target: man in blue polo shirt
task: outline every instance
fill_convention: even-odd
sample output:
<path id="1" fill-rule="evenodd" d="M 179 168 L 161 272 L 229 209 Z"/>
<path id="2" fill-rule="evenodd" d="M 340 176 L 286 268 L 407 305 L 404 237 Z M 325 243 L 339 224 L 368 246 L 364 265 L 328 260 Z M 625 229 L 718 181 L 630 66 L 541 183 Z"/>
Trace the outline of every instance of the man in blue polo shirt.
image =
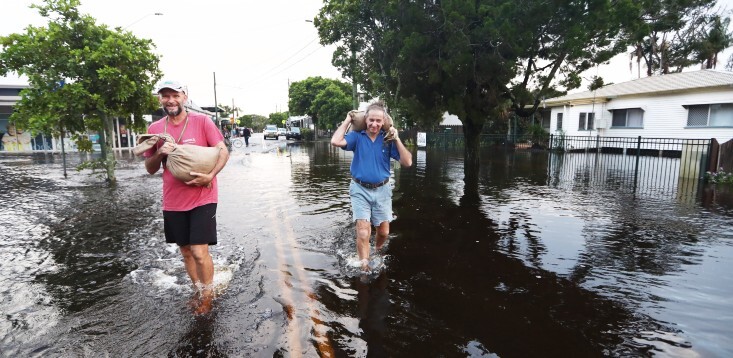
<path id="1" fill-rule="evenodd" d="M 388 185 L 390 174 L 390 158 L 397 160 L 404 167 L 412 166 L 412 156 L 398 137 L 396 127 L 389 128 L 393 136 L 392 140 L 385 140 L 385 134 L 382 130 L 387 115 L 384 105 L 380 102 L 369 104 L 365 113 L 366 130 L 345 133 L 352 119 L 351 115 L 347 115 L 345 120 L 334 133 L 331 140 L 332 145 L 354 153 L 350 169 L 352 179 L 349 189 L 353 216 L 356 226 L 357 251 L 363 271 L 369 269 L 370 241 L 372 225 L 376 227 L 375 248 L 378 252 L 383 248 L 389 233 L 389 224 L 392 219 L 392 187 Z"/>

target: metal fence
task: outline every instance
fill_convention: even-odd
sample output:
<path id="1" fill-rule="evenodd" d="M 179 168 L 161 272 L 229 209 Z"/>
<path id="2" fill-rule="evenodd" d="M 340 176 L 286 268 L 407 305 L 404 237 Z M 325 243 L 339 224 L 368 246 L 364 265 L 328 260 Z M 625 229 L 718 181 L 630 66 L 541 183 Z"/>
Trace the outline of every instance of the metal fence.
<path id="1" fill-rule="evenodd" d="M 508 149 L 539 149 L 551 151 L 548 164 L 548 174 L 550 181 L 582 181 L 590 184 L 627 190 L 635 192 L 662 193 L 694 193 L 700 188 L 701 180 L 706 170 L 710 168 L 711 151 L 713 139 L 650 138 L 638 137 L 566 136 L 549 135 L 545 140 L 526 136 L 480 135 L 481 146 L 502 146 Z M 463 135 L 442 133 L 429 133 L 427 137 L 428 146 L 437 147 L 455 147 L 464 145 Z"/>

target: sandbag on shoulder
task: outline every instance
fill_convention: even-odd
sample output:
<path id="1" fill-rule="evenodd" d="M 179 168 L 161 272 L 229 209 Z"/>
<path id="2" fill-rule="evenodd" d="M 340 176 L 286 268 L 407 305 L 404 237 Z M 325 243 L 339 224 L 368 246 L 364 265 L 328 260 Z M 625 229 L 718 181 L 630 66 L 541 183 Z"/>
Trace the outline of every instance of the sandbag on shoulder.
<path id="1" fill-rule="evenodd" d="M 351 125 L 351 131 L 359 131 L 364 130 L 367 128 L 365 116 L 365 111 L 360 111 L 352 110 L 347 114 L 352 118 Z M 393 127 L 393 122 L 391 116 L 385 112 L 385 121 L 383 125 L 382 130 L 386 132 L 385 140 L 392 140 L 393 136 L 390 129 Z"/>
<path id="2" fill-rule="evenodd" d="M 213 147 L 207 147 L 185 144 L 175 144 L 175 149 L 167 155 L 166 168 L 176 178 L 182 181 L 187 182 L 196 178 L 188 173 L 193 172 L 204 173 L 206 174 L 211 172 L 217 163 L 219 154 L 219 148 Z M 159 140 L 175 143 L 175 140 L 167 133 L 161 134 L 147 134 L 138 136 L 138 145 L 132 150 L 135 155 L 141 155 L 146 151 L 156 145 Z"/>

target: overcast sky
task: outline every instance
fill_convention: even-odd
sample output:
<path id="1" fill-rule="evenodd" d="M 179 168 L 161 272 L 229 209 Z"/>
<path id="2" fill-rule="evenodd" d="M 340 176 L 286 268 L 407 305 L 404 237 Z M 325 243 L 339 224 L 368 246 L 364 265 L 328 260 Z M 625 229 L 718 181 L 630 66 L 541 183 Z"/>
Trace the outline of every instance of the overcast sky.
<path id="1" fill-rule="evenodd" d="M 188 84 L 191 99 L 201 106 L 212 106 L 214 102 L 214 73 L 216 73 L 216 94 L 218 103 L 240 107 L 245 115 L 252 113 L 266 115 L 272 112 L 287 110 L 288 83 L 312 76 L 341 79 L 341 74 L 330 64 L 334 46 L 324 47 L 319 44 L 317 32 L 312 23 L 306 21 L 314 18 L 322 5 L 321 0 L 189 0 L 167 1 L 133 0 L 118 1 L 100 0 L 81 0 L 81 12 L 91 15 L 100 23 L 113 27 L 125 27 L 139 37 L 152 39 L 156 46 L 155 52 L 161 55 L 160 67 L 166 79 L 174 79 Z M 43 25 L 42 18 L 29 5 L 41 0 L 3 0 L 0 6 L 0 35 L 22 32 L 28 24 Z M 598 73 L 608 82 L 618 83 L 636 78 L 636 70 L 629 71 L 628 55 L 620 55 L 609 65 L 587 73 L 585 77 Z M 0 78 L 0 84 L 25 84 L 21 78 Z M 719 70 L 723 68 L 733 49 L 728 49 L 720 58 Z M 733 0 L 719 0 L 719 4 L 733 10 Z M 156 17 L 156 11 L 164 15 Z"/>

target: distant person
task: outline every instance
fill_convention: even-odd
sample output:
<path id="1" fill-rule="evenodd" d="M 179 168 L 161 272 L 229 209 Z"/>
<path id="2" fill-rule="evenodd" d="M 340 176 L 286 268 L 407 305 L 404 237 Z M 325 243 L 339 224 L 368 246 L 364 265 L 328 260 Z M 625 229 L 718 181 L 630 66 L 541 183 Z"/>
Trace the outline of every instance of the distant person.
<path id="1" fill-rule="evenodd" d="M 385 141 L 385 134 L 382 130 L 387 113 L 381 101 L 369 105 L 365 112 L 366 129 L 358 132 L 352 131 L 346 134 L 347 129 L 352 119 L 348 114 L 345 120 L 336 130 L 331 139 L 331 145 L 354 153 L 350 169 L 352 178 L 349 188 L 352 210 L 353 220 L 356 224 L 356 236 L 357 252 L 363 270 L 369 270 L 370 244 L 372 225 L 376 227 L 375 244 L 376 251 L 381 254 L 389 233 L 389 225 L 393 215 L 392 210 L 392 187 L 388 185 L 390 174 L 390 158 L 397 160 L 404 167 L 412 166 L 412 156 L 398 137 L 396 128 L 391 128 L 394 138 L 389 141 Z"/>
<path id="2" fill-rule="evenodd" d="M 163 167 L 163 207 L 164 229 L 166 242 L 177 244 L 183 257 L 185 268 L 196 290 L 198 301 L 194 312 L 201 314 L 209 312 L 214 298 L 213 283 L 214 268 L 208 245 L 217 245 L 216 215 L 218 196 L 217 175 L 228 161 L 229 153 L 224 143 L 221 131 L 217 127 L 207 116 L 184 110 L 184 105 L 188 100 L 186 87 L 176 81 L 166 81 L 160 84 L 157 91 L 160 103 L 166 116 L 150 125 L 147 132 L 153 134 L 168 133 L 175 139 L 175 143 L 159 141 L 157 145 L 144 153 L 146 170 L 152 175 Z M 218 162 L 210 173 L 190 173 L 196 179 L 186 182 L 176 179 L 166 167 L 166 157 L 179 144 L 187 144 L 219 148 Z"/>
<path id="3" fill-rule="evenodd" d="M 243 130 L 243 134 L 245 141 L 246 146 L 248 147 L 249 145 L 249 137 L 250 137 L 252 133 L 250 129 L 246 127 Z"/>

